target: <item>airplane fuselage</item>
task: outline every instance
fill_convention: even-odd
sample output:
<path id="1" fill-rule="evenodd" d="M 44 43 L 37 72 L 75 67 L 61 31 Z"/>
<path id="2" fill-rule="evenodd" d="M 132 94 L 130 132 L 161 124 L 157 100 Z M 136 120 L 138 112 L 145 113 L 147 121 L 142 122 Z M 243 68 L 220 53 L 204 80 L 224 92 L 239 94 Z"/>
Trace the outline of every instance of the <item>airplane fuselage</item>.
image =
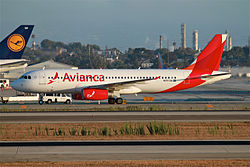
<path id="1" fill-rule="evenodd" d="M 129 69 L 123 70 L 119 69 L 111 69 L 113 70 L 105 69 L 101 70 L 97 69 L 93 70 L 83 69 L 60 69 L 56 70 L 40 70 L 27 73 L 23 77 L 16 81 L 15 85 L 15 89 L 20 90 L 27 92 L 42 93 L 55 92 L 59 92 L 72 93 L 81 92 L 85 88 L 96 86 L 96 87 L 105 85 L 128 82 L 123 89 L 121 84 L 119 87 L 119 94 L 153 93 L 170 92 L 172 88 L 177 87 L 178 90 L 180 90 L 202 85 L 220 80 L 229 78 L 231 74 L 220 76 L 215 76 L 210 78 L 202 79 L 187 79 L 191 72 L 191 70 L 165 69 L 141 69 L 133 70 Z M 213 74 L 221 74 L 226 73 L 217 71 Z M 183 85 L 178 88 L 181 83 Z M 115 90 L 109 90 L 112 91 L 117 91 Z M 196 80 L 196 82 L 192 81 Z"/>

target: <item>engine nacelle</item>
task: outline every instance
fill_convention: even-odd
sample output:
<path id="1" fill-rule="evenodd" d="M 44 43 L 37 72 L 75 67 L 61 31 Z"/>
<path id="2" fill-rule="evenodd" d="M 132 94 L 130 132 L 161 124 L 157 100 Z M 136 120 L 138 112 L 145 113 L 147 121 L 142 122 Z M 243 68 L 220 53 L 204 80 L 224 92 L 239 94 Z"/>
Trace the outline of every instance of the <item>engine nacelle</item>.
<path id="1" fill-rule="evenodd" d="M 73 99 L 80 100 L 104 100 L 108 99 L 108 90 L 102 89 L 97 89 L 89 88 L 85 88 L 87 89 L 83 89 L 82 93 L 75 94 L 73 95 Z"/>

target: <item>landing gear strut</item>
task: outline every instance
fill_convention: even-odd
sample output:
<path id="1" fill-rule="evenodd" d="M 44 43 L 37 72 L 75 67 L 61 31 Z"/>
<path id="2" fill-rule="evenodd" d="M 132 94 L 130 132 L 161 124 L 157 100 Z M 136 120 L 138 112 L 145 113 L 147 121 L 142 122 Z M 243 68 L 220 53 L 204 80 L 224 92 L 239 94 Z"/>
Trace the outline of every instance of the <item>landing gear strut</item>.
<path id="1" fill-rule="evenodd" d="M 109 98 L 108 100 L 108 104 L 115 104 L 115 98 Z"/>
<path id="2" fill-rule="evenodd" d="M 114 103 L 118 104 L 122 104 L 123 103 L 123 99 L 121 98 L 115 98 L 117 99 L 113 98 L 109 98 L 108 100 L 108 104 L 116 104 Z"/>

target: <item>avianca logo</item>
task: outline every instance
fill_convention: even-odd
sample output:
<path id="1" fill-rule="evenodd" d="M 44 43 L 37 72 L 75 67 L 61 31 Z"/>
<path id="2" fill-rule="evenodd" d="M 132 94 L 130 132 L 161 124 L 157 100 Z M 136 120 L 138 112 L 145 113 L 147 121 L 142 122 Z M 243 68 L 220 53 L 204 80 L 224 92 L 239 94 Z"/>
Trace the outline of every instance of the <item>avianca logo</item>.
<path id="1" fill-rule="evenodd" d="M 104 81 L 104 75 L 81 75 L 78 73 L 74 74 L 76 75 L 71 75 L 67 73 L 65 73 L 63 78 L 63 82 L 67 82 L 65 81 L 72 82 L 96 82 L 100 81 L 100 82 Z"/>
<path id="2" fill-rule="evenodd" d="M 50 79 L 48 84 L 52 84 L 54 81 L 55 83 L 55 79 L 58 78 L 58 72 L 56 72 L 56 73 L 52 80 L 51 81 Z"/>
<path id="3" fill-rule="evenodd" d="M 100 82 L 104 81 L 104 75 L 79 75 L 79 73 L 74 74 L 76 75 L 70 75 L 72 74 L 65 73 L 62 81 L 64 82 L 68 81 L 69 82 Z M 56 72 L 55 76 L 51 79 L 50 79 L 48 84 L 50 84 L 54 83 L 57 78 L 58 78 L 58 72 Z"/>

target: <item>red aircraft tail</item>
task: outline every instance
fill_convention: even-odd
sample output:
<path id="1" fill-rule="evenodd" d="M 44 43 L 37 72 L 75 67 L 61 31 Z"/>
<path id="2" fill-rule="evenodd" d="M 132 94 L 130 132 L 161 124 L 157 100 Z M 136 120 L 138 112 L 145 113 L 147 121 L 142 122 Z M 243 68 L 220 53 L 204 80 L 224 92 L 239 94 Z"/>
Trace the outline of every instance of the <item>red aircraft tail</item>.
<path id="1" fill-rule="evenodd" d="M 210 74 L 214 71 L 218 71 L 219 69 L 220 64 L 223 51 L 225 43 L 227 36 L 226 34 L 218 34 L 214 36 L 214 37 L 200 54 L 194 62 L 189 66 L 184 69 L 185 70 L 193 70 L 191 75 L 195 75 Z"/>
<path id="2" fill-rule="evenodd" d="M 171 88 L 161 92 L 161 93 L 165 92 L 169 92 L 181 90 L 191 88 L 197 86 L 198 86 L 206 82 L 202 77 L 208 76 L 212 75 L 213 71 L 218 71 L 219 69 L 221 59 L 224 47 L 225 42 L 227 35 L 222 34 L 218 34 L 213 38 L 201 53 L 193 63 L 188 67 L 182 70 L 192 70 L 190 74 L 184 80 L 184 81 L 175 86 Z"/>

